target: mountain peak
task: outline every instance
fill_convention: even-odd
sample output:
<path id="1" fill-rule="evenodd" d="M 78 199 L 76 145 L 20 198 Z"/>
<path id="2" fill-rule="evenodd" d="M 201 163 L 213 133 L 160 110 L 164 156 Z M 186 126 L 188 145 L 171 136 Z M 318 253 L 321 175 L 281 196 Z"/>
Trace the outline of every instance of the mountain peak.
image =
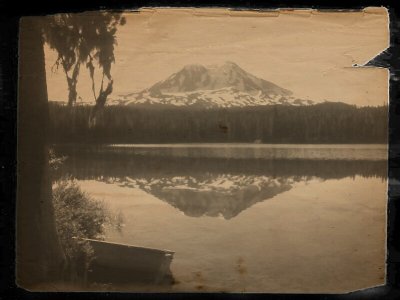
<path id="1" fill-rule="evenodd" d="M 202 65 L 198 64 L 187 64 L 189 65 L 185 65 L 181 71 L 185 70 L 186 71 L 204 71 L 208 70 Z"/>
<path id="2" fill-rule="evenodd" d="M 260 93 L 271 95 L 290 95 L 291 92 L 263 79 L 258 78 L 245 71 L 235 63 L 230 61 L 226 61 L 220 66 L 208 68 L 199 64 L 192 64 L 186 65 L 178 72 L 173 74 L 165 80 L 155 84 L 148 90 L 153 94 L 163 94 L 185 92 L 191 92 L 203 90 L 216 90 L 224 88 L 233 88 L 239 91 L 254 94 Z"/>
<path id="3" fill-rule="evenodd" d="M 223 65 L 222 66 L 237 67 L 239 67 L 237 64 L 231 61 L 225 61 Z"/>
<path id="4" fill-rule="evenodd" d="M 220 65 L 217 69 L 218 69 L 223 72 L 234 72 L 240 74 L 246 74 L 246 72 L 235 63 L 230 61 L 226 61 L 224 64 Z"/>
<path id="5" fill-rule="evenodd" d="M 251 106 L 277 104 L 296 105 L 309 105 L 312 101 L 297 99 L 291 96 L 292 92 L 266 80 L 257 77 L 249 73 L 232 61 L 226 61 L 218 66 L 206 67 L 200 64 L 189 64 L 184 66 L 177 72 L 162 81 L 158 82 L 149 88 L 135 94 L 131 94 L 124 97 L 125 101 L 132 104 L 153 104 L 183 106 L 217 107 Z"/>

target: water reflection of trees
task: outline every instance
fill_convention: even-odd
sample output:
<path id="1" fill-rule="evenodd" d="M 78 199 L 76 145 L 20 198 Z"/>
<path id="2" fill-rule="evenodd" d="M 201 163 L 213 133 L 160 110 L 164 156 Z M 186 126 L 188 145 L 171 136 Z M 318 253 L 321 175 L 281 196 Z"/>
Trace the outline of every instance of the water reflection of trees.
<path id="1" fill-rule="evenodd" d="M 134 155 L 127 155 L 108 153 L 80 153 L 65 153 L 68 157 L 57 175 L 69 174 L 78 179 L 95 179 L 103 177 L 119 178 L 128 176 L 146 178 L 172 176 L 207 176 L 206 173 L 220 173 L 258 175 L 277 177 L 311 178 L 316 177 L 323 179 L 337 179 L 357 176 L 387 178 L 387 161 L 349 160 L 294 160 L 282 159 L 278 160 L 252 159 L 191 158 L 165 157 Z"/>
<path id="2" fill-rule="evenodd" d="M 232 219 L 248 208 L 259 202 L 264 201 L 293 188 L 295 183 L 306 182 L 312 179 L 338 179 L 356 176 L 386 178 L 386 161 L 348 160 L 341 160 L 237 159 L 186 157 L 169 157 L 141 155 L 123 152 L 85 151 L 73 149 L 69 152 L 57 152 L 68 156 L 61 168 L 57 170 L 57 177 L 68 175 L 79 180 L 92 179 L 124 187 L 138 188 L 178 209 L 188 216 L 195 217 L 205 216 Z"/>

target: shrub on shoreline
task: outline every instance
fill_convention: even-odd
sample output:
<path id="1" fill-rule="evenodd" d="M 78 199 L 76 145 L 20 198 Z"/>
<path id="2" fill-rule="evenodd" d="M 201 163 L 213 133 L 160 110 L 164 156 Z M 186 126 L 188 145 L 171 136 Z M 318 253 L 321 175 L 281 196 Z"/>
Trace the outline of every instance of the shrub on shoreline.
<path id="1" fill-rule="evenodd" d="M 107 226 L 111 226 L 120 229 L 122 225 L 122 216 L 119 214 L 115 216 L 102 201 L 90 197 L 87 193 L 83 192 L 75 180 L 66 178 L 58 181 L 53 184 L 53 201 L 57 232 L 66 257 L 67 264 L 65 272 L 69 275 L 70 278 L 85 277 L 86 272 L 90 269 L 90 264 L 94 257 L 93 250 L 85 239 L 95 239 L 104 240 L 105 230 Z"/>

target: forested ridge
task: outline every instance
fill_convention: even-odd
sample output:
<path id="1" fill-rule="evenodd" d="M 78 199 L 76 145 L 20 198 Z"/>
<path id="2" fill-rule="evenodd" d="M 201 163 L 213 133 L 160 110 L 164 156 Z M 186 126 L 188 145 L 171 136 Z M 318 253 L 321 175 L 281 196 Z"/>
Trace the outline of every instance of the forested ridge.
<path id="1" fill-rule="evenodd" d="M 52 143 L 159 143 L 220 142 L 305 143 L 387 143 L 387 124 L 388 110 L 387 106 L 373 107 L 358 107 L 338 102 L 327 102 L 309 106 L 293 106 L 275 105 L 240 108 L 227 108 L 209 109 L 188 107 L 132 106 L 113 105 L 105 107 L 94 126 L 89 126 L 90 106 L 80 106 L 70 107 L 51 102 L 49 107 L 50 111 L 50 137 Z"/>

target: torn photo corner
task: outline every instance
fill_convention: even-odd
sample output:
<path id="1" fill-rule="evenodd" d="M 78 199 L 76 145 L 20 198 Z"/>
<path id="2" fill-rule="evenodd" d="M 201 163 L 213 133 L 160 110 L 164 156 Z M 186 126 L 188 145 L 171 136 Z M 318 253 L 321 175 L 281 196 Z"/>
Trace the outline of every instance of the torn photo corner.
<path id="1" fill-rule="evenodd" d="M 18 112 L 17 258 L 16 266 L 17 284 L 24 289 L 35 291 L 209 292 L 310 293 L 340 294 L 385 285 L 389 70 L 376 63 L 389 46 L 389 16 L 385 7 L 368 7 L 358 11 L 305 9 L 239 10 L 220 8 L 144 8 L 137 11 L 70 13 L 22 18 L 20 24 L 19 57 Z"/>

